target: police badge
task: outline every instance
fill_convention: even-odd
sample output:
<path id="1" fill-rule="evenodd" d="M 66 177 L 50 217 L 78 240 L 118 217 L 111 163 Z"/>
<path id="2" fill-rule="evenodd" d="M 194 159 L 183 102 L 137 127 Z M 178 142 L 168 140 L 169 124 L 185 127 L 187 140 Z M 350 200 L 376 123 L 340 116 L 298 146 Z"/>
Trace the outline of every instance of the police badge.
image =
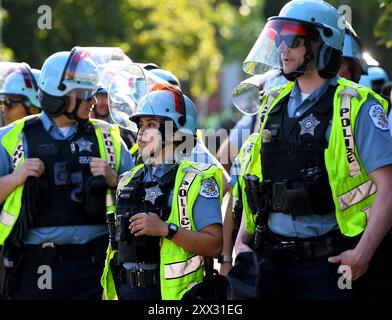
<path id="1" fill-rule="evenodd" d="M 146 193 L 145 198 L 145 200 L 150 202 L 154 205 L 155 204 L 155 200 L 160 196 L 163 195 L 163 194 L 160 189 L 158 185 L 156 186 L 155 186 L 145 189 Z"/>
<path id="2" fill-rule="evenodd" d="M 314 131 L 318 124 L 319 125 L 321 122 L 312 114 L 310 114 L 310 115 L 306 117 L 301 121 L 297 122 L 300 124 L 301 128 L 300 136 L 301 135 L 303 135 L 307 133 L 313 136 L 314 136 Z"/>
<path id="3" fill-rule="evenodd" d="M 92 152 L 92 148 L 93 143 L 89 141 L 82 138 L 74 142 L 77 144 L 79 152 L 85 151 L 90 152 Z"/>

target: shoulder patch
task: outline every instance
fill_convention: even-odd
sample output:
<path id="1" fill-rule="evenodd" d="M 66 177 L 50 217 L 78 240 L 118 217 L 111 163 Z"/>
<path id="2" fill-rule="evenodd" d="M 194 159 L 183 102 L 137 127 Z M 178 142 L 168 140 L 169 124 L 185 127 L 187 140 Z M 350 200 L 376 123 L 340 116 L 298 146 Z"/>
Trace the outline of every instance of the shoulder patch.
<path id="1" fill-rule="evenodd" d="M 383 107 L 379 104 L 375 104 L 370 107 L 369 111 L 369 115 L 373 122 L 375 126 L 376 127 L 384 131 L 390 130 L 389 129 L 389 124 L 387 119 L 387 115 Z"/>
<path id="2" fill-rule="evenodd" d="M 217 184 L 214 179 L 210 178 L 203 181 L 200 189 L 199 195 L 205 198 L 218 198 L 219 196 L 219 188 Z"/>

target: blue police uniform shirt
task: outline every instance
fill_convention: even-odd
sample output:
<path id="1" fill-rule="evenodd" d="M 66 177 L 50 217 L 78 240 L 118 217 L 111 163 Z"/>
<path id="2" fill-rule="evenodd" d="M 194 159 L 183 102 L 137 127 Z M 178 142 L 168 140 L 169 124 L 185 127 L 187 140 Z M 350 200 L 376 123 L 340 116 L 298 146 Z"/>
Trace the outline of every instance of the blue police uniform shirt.
<path id="1" fill-rule="evenodd" d="M 214 180 L 211 182 L 215 184 L 215 192 L 212 194 L 203 193 L 204 183 L 202 186 L 199 194 L 196 199 L 192 212 L 196 230 L 198 231 L 212 224 L 222 224 L 222 219 L 219 189 L 217 184 Z M 144 182 L 152 182 L 159 181 L 168 173 L 172 170 L 174 164 L 162 164 L 154 167 L 151 165 L 145 165 L 145 175 L 143 179 Z M 131 269 L 137 266 L 146 269 L 154 269 L 157 264 L 146 264 L 140 265 L 136 263 L 125 263 L 123 264 L 126 269 Z M 174 190 L 171 190 L 168 200 L 168 206 L 172 207 L 173 195 Z"/>
<path id="2" fill-rule="evenodd" d="M 33 228 L 28 230 L 23 243 L 32 245 L 37 244 L 41 244 L 45 242 L 53 242 L 59 245 L 64 244 L 83 244 L 88 242 L 97 237 L 108 233 L 108 229 L 106 225 L 85 225 L 81 226 L 65 226 L 51 227 Z M 39 117 L 42 122 L 45 129 L 54 139 L 61 140 L 66 140 L 71 138 L 77 133 L 77 124 L 70 125 L 68 132 L 59 129 L 53 122 L 49 116 L 42 112 Z M 120 174 L 133 168 L 134 166 L 134 162 L 126 146 L 122 141 L 120 164 L 118 172 Z M 4 148 L 2 144 L 0 144 L 0 176 L 4 176 L 12 173 L 12 160 Z M 4 135 L 8 133 L 15 125 L 10 124 L 0 129 L 0 141 L 2 141 Z M 25 153 L 26 155 L 28 152 L 28 146 L 25 138 L 23 136 L 23 142 Z"/>
<path id="3" fill-rule="evenodd" d="M 243 144 L 253 132 L 253 128 L 256 121 L 257 115 L 244 115 L 236 124 L 232 130 L 230 130 L 229 139 L 229 143 L 233 146 L 234 146 L 239 150 Z"/>
<path id="4" fill-rule="evenodd" d="M 230 173 L 230 178 L 228 182 L 228 183 L 233 189 L 238 180 L 238 178 L 241 173 L 240 159 L 238 155 L 234 160 L 230 169 L 229 175 Z"/>
<path id="5" fill-rule="evenodd" d="M 361 160 L 367 173 L 369 173 L 388 164 L 392 164 L 392 140 L 389 131 L 389 127 L 381 127 L 375 125 L 375 120 L 370 111 L 375 106 L 380 106 L 379 102 L 373 99 L 369 99 L 363 105 L 356 119 L 354 137 L 356 146 Z M 323 215 L 312 215 L 294 216 L 287 214 L 276 212 L 270 214 L 268 223 L 271 231 L 287 237 L 312 237 L 322 235 L 338 228 L 335 213 L 333 212 Z M 290 117 L 299 117 L 317 102 L 319 97 L 326 91 L 329 85 L 336 85 L 338 78 L 336 77 L 326 81 L 321 87 L 313 91 L 303 102 L 297 83 L 293 87 L 288 105 L 288 113 Z M 326 137 L 328 141 L 331 130 L 332 120 L 329 127 L 326 132 Z"/>

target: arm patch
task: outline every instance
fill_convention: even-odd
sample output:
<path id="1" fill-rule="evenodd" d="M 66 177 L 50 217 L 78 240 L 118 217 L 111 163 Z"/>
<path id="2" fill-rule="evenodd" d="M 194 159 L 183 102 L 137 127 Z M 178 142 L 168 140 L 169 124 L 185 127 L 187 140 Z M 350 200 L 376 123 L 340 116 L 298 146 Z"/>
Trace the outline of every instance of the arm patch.
<path id="1" fill-rule="evenodd" d="M 204 180 L 203 179 L 202 184 L 200 190 L 199 195 L 205 198 L 218 198 L 219 196 L 219 188 L 215 180 L 211 178 L 208 179 Z"/>

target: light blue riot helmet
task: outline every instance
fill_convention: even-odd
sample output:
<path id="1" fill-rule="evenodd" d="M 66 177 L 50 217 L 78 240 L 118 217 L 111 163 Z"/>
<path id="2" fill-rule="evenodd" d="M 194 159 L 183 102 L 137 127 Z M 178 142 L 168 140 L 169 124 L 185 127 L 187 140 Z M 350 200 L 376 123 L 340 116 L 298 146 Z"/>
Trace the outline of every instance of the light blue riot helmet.
<path id="1" fill-rule="evenodd" d="M 303 63 L 295 71 L 284 74 L 288 80 L 293 80 L 308 71 L 307 66 L 314 58 L 316 62 L 316 68 L 320 76 L 324 78 L 331 78 L 335 76 L 339 70 L 344 38 L 344 20 L 342 15 L 332 5 L 320 0 L 294 0 L 287 3 L 281 10 L 278 16 L 269 18 L 257 40 L 244 62 L 243 67 L 244 71 L 251 74 L 261 74 L 273 68 L 283 69 L 281 58 L 283 52 L 290 48 L 295 48 L 301 44 L 301 38 L 306 49 Z M 313 42 L 320 42 L 320 46 L 316 53 L 312 47 Z"/>
<path id="2" fill-rule="evenodd" d="M 368 69 L 368 74 L 366 75 L 361 76 L 359 83 L 360 84 L 370 88 L 377 93 L 380 93 L 381 91 L 382 86 L 389 81 L 389 77 L 387 72 L 383 67 L 377 66 L 369 66 Z"/>
<path id="3" fill-rule="evenodd" d="M 149 71 L 167 82 L 173 85 L 180 87 L 180 83 L 178 79 L 174 74 L 169 71 L 163 69 L 157 68 L 153 69 L 150 69 Z"/>
<path id="4" fill-rule="evenodd" d="M 40 73 L 40 70 L 35 69 L 31 69 L 27 63 L 21 63 L 17 65 L 14 71 L 9 74 L 5 79 L 3 86 L 0 91 L 0 95 L 15 95 L 19 96 L 23 98 L 23 104 L 27 107 L 34 107 L 40 109 L 42 109 L 38 100 L 38 81 Z"/>
<path id="5" fill-rule="evenodd" d="M 343 52 L 342 57 L 350 58 L 354 60 L 361 68 L 361 74 L 367 74 L 368 70 L 368 65 L 366 61 L 363 57 L 363 53 L 362 46 L 361 42 L 358 36 L 350 24 L 346 23 L 345 37 L 344 40 Z"/>
<path id="6" fill-rule="evenodd" d="M 108 92 L 106 88 L 107 87 L 101 86 L 96 90 L 95 94 L 108 94 Z"/>
<path id="7" fill-rule="evenodd" d="M 196 136 L 197 124 L 197 112 L 193 102 L 176 87 L 171 85 L 167 86 L 157 85 L 157 87 L 153 89 L 142 98 L 138 104 L 135 113 L 129 119 L 138 125 L 140 118 L 144 116 L 156 117 L 165 120 L 171 120 L 175 125 L 174 130 L 177 130 L 184 134 Z"/>
<path id="8" fill-rule="evenodd" d="M 39 83 L 40 90 L 39 97 L 42 108 L 45 112 L 52 117 L 58 117 L 64 114 L 69 118 L 78 120 L 77 113 L 81 100 L 91 101 L 96 91 L 100 85 L 100 81 L 103 77 L 106 67 L 113 61 L 119 62 L 129 60 L 120 48 L 112 47 L 75 47 L 69 52 L 65 51 L 55 53 L 47 58 L 42 67 Z M 77 102 L 72 112 L 66 112 L 70 96 L 77 97 Z"/>

